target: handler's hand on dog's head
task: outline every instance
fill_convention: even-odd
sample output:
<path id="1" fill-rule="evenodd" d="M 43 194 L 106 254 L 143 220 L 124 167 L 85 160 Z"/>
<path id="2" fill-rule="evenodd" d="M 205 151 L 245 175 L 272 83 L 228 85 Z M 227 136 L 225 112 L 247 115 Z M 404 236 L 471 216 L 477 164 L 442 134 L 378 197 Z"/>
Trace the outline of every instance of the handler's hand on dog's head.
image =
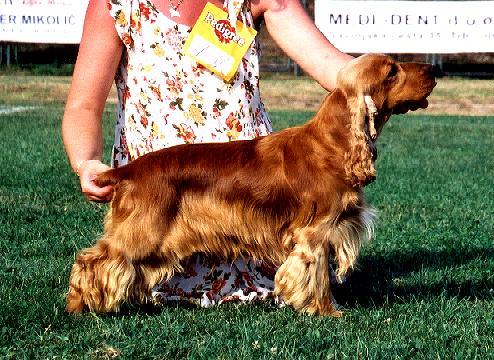
<path id="1" fill-rule="evenodd" d="M 88 200 L 96 202 L 109 202 L 111 199 L 113 191 L 113 187 L 111 186 L 100 187 L 95 184 L 94 179 L 100 174 L 110 169 L 110 167 L 98 160 L 89 160 L 80 165 L 79 171 L 81 190 Z"/>

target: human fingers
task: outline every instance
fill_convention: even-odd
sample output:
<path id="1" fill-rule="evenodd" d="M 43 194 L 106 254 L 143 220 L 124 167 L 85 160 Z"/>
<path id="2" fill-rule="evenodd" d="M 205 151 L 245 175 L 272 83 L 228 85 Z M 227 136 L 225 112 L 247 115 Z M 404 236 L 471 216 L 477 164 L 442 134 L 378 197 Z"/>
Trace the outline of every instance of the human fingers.
<path id="1" fill-rule="evenodd" d="M 102 187 L 98 186 L 94 181 L 98 175 L 111 168 L 110 167 L 98 160 L 86 160 L 79 166 L 79 170 L 81 190 L 87 199 L 91 201 L 98 202 L 107 202 L 111 200 L 113 189 L 111 185 Z"/>

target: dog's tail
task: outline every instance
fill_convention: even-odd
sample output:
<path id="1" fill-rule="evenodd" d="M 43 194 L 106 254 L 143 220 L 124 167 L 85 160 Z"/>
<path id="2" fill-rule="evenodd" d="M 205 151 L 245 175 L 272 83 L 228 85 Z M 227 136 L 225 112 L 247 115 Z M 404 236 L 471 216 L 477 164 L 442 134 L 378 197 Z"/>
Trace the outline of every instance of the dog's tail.
<path id="1" fill-rule="evenodd" d="M 120 169 L 122 168 L 115 168 L 104 172 L 97 176 L 97 177 L 94 181 L 97 186 L 102 187 L 110 185 L 115 185 L 119 183 L 123 178 L 124 176 L 124 172 Z"/>

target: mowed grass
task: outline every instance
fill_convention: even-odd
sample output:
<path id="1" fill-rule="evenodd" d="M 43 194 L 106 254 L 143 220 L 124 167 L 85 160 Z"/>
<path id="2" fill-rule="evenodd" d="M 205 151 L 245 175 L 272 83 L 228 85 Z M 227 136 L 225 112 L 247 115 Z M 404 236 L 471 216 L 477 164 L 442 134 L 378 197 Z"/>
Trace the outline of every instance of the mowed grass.
<path id="1" fill-rule="evenodd" d="M 80 194 L 77 179 L 71 172 L 64 154 L 60 133 L 60 124 L 63 108 L 61 104 L 47 104 L 25 111 L 0 116 L 0 358 L 47 358 L 270 359 L 363 359 L 483 359 L 494 358 L 494 139 L 494 117 L 472 117 L 413 115 L 394 116 L 379 139 L 378 179 L 365 189 L 369 200 L 380 211 L 375 238 L 362 252 L 358 268 L 346 283 L 333 289 L 345 315 L 339 319 L 314 317 L 297 313 L 289 308 L 275 309 L 266 305 L 239 306 L 229 305 L 206 309 L 171 306 L 158 308 L 126 307 L 122 313 L 113 315 L 69 315 L 64 312 L 64 298 L 74 254 L 83 247 L 91 245 L 101 232 L 106 206 L 87 203 Z M 270 111 L 275 127 L 279 129 L 306 121 L 313 113 L 305 111 Z M 105 113 L 104 129 L 106 155 L 113 137 L 114 104 Z"/>

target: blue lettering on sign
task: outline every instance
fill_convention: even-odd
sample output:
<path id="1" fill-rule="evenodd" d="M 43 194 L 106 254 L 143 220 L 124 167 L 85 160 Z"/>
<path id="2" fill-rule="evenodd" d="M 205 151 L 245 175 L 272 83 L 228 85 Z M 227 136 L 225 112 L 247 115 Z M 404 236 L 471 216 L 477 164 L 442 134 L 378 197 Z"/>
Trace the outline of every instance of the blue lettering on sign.
<path id="1" fill-rule="evenodd" d="M 402 24 L 402 23 L 407 25 L 410 24 L 410 18 L 408 14 L 403 16 L 399 15 L 392 15 L 391 18 L 391 24 L 393 25 L 398 24 Z"/>
<path id="2" fill-rule="evenodd" d="M 38 25 L 58 25 L 62 23 L 65 24 L 73 25 L 76 23 L 76 19 L 74 15 L 66 16 L 62 17 L 58 16 L 39 16 L 23 15 L 21 19 L 22 24 L 29 25 L 33 24 Z M 9 16 L 9 20 L 11 23 L 15 23 L 15 16 Z M 0 17 L 0 23 L 6 23 L 6 20 Z"/>
<path id="3" fill-rule="evenodd" d="M 360 25 L 375 24 L 375 15 L 370 16 L 366 15 L 359 15 L 359 23 Z"/>
<path id="4" fill-rule="evenodd" d="M 22 24 L 30 24 L 34 21 L 32 21 L 32 16 L 24 16 L 23 14 L 22 19 Z"/>
<path id="5" fill-rule="evenodd" d="M 12 15 L 0 14 L 0 24 L 4 25 L 7 24 L 16 24 L 16 15 Z"/>
<path id="6" fill-rule="evenodd" d="M 349 23 L 349 15 L 347 14 L 343 21 L 343 16 L 344 15 L 340 14 L 336 16 L 334 14 L 330 14 L 329 21 L 330 19 L 330 24 L 341 24 L 344 22 L 347 26 Z"/>
<path id="7" fill-rule="evenodd" d="M 437 25 L 438 24 L 437 17 L 436 15 L 432 16 L 420 16 L 419 14 L 417 23 L 420 24 L 424 24 L 426 25 L 430 22 L 428 21 L 432 21 L 432 23 Z"/>

